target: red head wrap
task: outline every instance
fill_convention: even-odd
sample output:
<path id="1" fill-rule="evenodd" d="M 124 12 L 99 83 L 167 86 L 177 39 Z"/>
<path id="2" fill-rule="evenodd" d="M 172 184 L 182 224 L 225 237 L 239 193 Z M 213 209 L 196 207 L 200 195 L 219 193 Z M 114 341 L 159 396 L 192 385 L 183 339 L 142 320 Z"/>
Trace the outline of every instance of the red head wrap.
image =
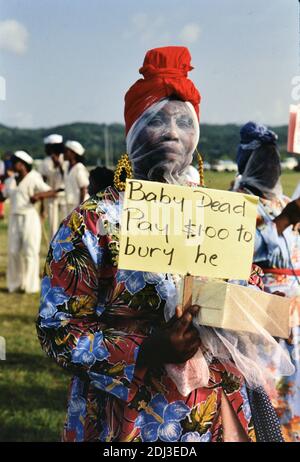
<path id="1" fill-rule="evenodd" d="M 199 106 L 201 98 L 200 94 L 191 80 L 187 78 L 188 72 L 194 68 L 190 65 L 191 59 L 189 51 L 186 47 L 176 46 L 170 46 L 149 50 L 146 54 L 143 65 L 139 71 L 145 78 L 136 81 L 134 85 L 129 89 L 125 96 L 125 109 L 124 113 L 125 117 L 126 135 L 133 124 L 142 114 L 148 108 L 162 99 L 171 96 L 177 96 L 179 100 L 190 102 L 193 105 L 199 120 Z"/>

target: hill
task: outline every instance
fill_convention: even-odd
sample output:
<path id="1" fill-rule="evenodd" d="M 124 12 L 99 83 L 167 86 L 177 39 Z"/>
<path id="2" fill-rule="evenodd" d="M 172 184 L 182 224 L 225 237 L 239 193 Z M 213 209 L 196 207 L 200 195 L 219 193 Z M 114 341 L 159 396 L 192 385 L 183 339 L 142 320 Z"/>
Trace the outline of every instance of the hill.
<path id="1" fill-rule="evenodd" d="M 35 159 L 44 157 L 42 139 L 50 133 L 58 133 L 63 135 L 64 139 L 75 139 L 81 142 L 85 146 L 87 153 L 87 163 L 91 165 L 100 165 L 105 163 L 105 143 L 110 154 L 111 163 L 115 164 L 122 153 L 126 151 L 124 126 L 121 124 L 107 124 L 85 123 L 77 122 L 77 123 L 55 126 L 50 128 L 28 129 L 8 127 L 0 124 L 0 156 L 7 150 L 13 151 L 19 149 L 25 149 L 29 151 Z M 230 159 L 234 160 L 237 147 L 239 140 L 239 126 L 232 124 L 221 125 L 201 124 L 201 134 L 198 148 L 206 161 L 210 162 L 217 159 Z M 286 157 L 287 130 L 287 126 L 281 126 L 271 128 L 279 135 L 279 146 L 281 151 L 282 157 Z"/>

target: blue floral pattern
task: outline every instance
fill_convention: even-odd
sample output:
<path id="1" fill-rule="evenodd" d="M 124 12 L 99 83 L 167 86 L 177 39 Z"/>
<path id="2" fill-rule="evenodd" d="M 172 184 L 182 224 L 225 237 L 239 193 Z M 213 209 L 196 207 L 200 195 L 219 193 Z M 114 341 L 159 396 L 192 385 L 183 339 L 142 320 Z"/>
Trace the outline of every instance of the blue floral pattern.
<path id="1" fill-rule="evenodd" d="M 71 240 L 72 234 L 72 232 L 70 228 L 66 226 L 62 226 L 56 234 L 54 238 L 51 243 L 51 246 L 53 250 L 53 257 L 56 262 L 60 260 L 63 254 L 71 251 L 75 248 Z"/>
<path id="2" fill-rule="evenodd" d="M 240 390 L 240 392 L 244 400 L 243 407 L 243 412 L 247 422 L 250 422 L 251 418 L 251 410 L 248 396 L 247 391 L 245 384 L 243 384 Z"/>
<path id="3" fill-rule="evenodd" d="M 82 336 L 78 341 L 77 346 L 73 349 L 72 354 L 72 363 L 78 363 L 89 366 L 93 365 L 97 360 L 101 361 L 107 358 L 109 355 L 108 351 L 103 342 L 103 335 L 101 331 L 97 333 L 88 335 L 89 336 Z"/>
<path id="4" fill-rule="evenodd" d="M 132 295 L 133 295 L 145 288 L 146 284 L 151 284 L 155 285 L 155 289 L 157 293 L 161 299 L 166 300 L 171 297 L 176 293 L 176 289 L 174 283 L 168 278 L 166 278 L 166 275 L 161 273 L 154 273 L 137 271 L 127 270 L 118 270 L 116 278 L 117 282 L 124 282 L 126 290 Z"/>
<path id="5" fill-rule="evenodd" d="M 82 240 L 86 246 L 90 254 L 93 261 L 97 266 L 101 266 L 104 254 L 104 249 L 98 245 L 98 241 L 97 237 L 88 230 L 86 230 L 82 238 Z"/>
<path id="6" fill-rule="evenodd" d="M 141 438 L 143 442 L 153 442 L 159 440 L 166 442 L 172 442 L 179 441 L 182 432 L 182 428 L 179 422 L 185 418 L 189 414 L 190 410 L 188 406 L 185 405 L 183 401 L 176 401 L 170 404 L 165 398 L 164 396 L 157 394 L 150 402 L 140 414 L 135 421 L 135 425 L 141 429 Z"/>
<path id="7" fill-rule="evenodd" d="M 51 286 L 51 281 L 49 277 L 45 276 L 42 281 L 41 290 L 41 298 L 40 317 L 43 319 L 48 319 L 56 315 L 59 306 L 63 305 L 71 298 L 67 295 L 62 287 L 55 286 Z"/>
<path id="8" fill-rule="evenodd" d="M 120 381 L 106 375 L 98 374 L 99 373 L 90 372 L 89 375 L 91 379 L 91 385 L 99 389 L 110 393 L 120 399 L 126 401 L 128 398 L 129 392 L 127 387 Z"/>
<path id="9" fill-rule="evenodd" d="M 189 432 L 183 435 L 181 439 L 181 442 L 211 442 L 212 436 L 211 432 L 209 430 L 201 436 L 200 433 L 196 432 Z"/>
<path id="10" fill-rule="evenodd" d="M 84 441 L 84 428 L 83 424 L 86 414 L 86 400 L 83 396 L 83 392 L 84 384 L 79 378 L 75 377 L 73 381 L 69 402 L 68 409 L 68 416 L 66 424 L 68 429 L 69 428 L 75 429 L 76 435 L 76 441 L 80 442 Z"/>

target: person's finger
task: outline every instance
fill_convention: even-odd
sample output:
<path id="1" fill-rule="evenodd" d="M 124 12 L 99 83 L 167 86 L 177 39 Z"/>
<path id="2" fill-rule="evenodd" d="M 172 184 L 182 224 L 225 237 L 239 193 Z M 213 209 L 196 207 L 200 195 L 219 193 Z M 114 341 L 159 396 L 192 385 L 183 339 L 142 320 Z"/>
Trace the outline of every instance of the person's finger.
<path id="1" fill-rule="evenodd" d="M 198 314 L 199 311 L 201 307 L 198 305 L 192 305 L 185 311 L 188 311 L 192 314 L 193 318 L 196 314 Z"/>
<path id="2" fill-rule="evenodd" d="M 182 305 L 177 305 L 176 308 L 175 312 L 175 316 L 179 319 L 182 315 L 183 314 L 183 310 Z"/>
<path id="3" fill-rule="evenodd" d="M 173 326 L 176 321 L 181 318 L 182 314 L 183 314 L 183 310 L 182 305 L 177 305 L 175 309 L 175 314 L 169 320 L 167 323 L 168 328 L 169 327 Z"/>
<path id="4" fill-rule="evenodd" d="M 176 327 L 178 331 L 182 334 L 184 334 L 189 328 L 191 324 L 193 318 L 191 314 L 187 310 L 178 321 L 177 319 Z"/>
<path id="5" fill-rule="evenodd" d="M 200 308 L 199 306 L 195 305 L 193 305 L 186 310 L 178 321 L 177 326 L 179 331 L 184 334 L 186 330 L 187 330 L 192 322 L 193 318 L 198 312 Z"/>

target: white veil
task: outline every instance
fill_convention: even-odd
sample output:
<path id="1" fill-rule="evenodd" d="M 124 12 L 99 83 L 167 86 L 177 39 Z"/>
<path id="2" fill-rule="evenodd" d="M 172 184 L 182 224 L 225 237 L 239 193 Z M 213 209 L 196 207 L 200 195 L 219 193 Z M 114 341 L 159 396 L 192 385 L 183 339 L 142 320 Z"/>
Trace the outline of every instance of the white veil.
<path id="1" fill-rule="evenodd" d="M 179 184 L 183 184 L 187 181 L 184 173 L 188 166 L 192 163 L 193 155 L 199 140 L 199 122 L 194 108 L 192 103 L 175 100 L 171 98 L 166 98 L 154 104 L 149 108 L 137 119 L 128 132 L 126 140 L 127 146 L 127 152 L 133 167 L 134 177 L 146 180 L 158 180 L 157 176 L 159 171 L 163 180 L 168 183 Z M 168 161 L 166 157 L 166 153 L 159 143 L 148 144 L 142 137 L 144 132 L 149 125 L 156 122 L 156 118 L 162 109 L 171 101 L 178 106 L 178 111 L 181 115 L 182 119 L 181 123 L 187 125 L 182 127 L 189 136 L 189 142 L 188 149 L 178 148 L 179 155 L 176 160 Z M 165 135 L 164 131 L 166 126 L 161 130 L 161 126 L 154 126 L 152 131 L 157 131 L 156 138 L 161 141 Z"/>

